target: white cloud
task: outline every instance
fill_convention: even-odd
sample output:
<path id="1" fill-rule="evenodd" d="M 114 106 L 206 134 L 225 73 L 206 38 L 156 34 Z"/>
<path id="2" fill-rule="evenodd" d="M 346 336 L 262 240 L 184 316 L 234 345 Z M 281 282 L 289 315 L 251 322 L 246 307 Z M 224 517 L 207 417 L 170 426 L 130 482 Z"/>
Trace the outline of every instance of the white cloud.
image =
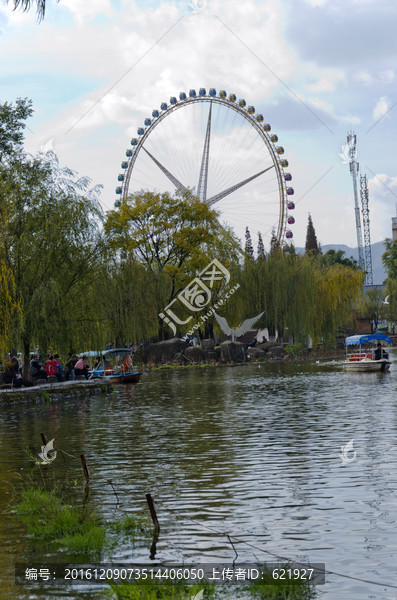
<path id="1" fill-rule="evenodd" d="M 353 76 L 354 80 L 366 86 L 373 84 L 375 80 L 374 79 L 368 71 L 367 69 L 360 69 L 354 73 Z"/>
<path id="2" fill-rule="evenodd" d="M 306 3 L 312 6 L 317 7 L 317 6 L 321 7 L 326 5 L 329 0 L 305 0 Z"/>
<path id="3" fill-rule="evenodd" d="M 77 23 L 81 23 L 87 19 L 91 19 L 98 15 L 104 15 L 108 17 L 111 17 L 113 13 L 112 9 L 111 0 L 84 0 L 84 3 L 80 0 L 62 0 L 62 7 L 66 8 L 71 12 Z"/>
<path id="4" fill-rule="evenodd" d="M 385 203 L 390 206 L 397 202 L 397 176 L 389 176 L 385 174 L 377 174 L 368 180 L 368 185 L 370 196 L 374 198 L 378 201 L 381 201 Z"/>
<path id="5" fill-rule="evenodd" d="M 373 118 L 377 120 L 383 117 L 387 114 L 390 109 L 391 105 L 391 103 L 390 99 L 386 96 L 381 96 L 383 97 L 380 97 L 376 105 L 373 110 Z"/>
<path id="6" fill-rule="evenodd" d="M 390 69 L 388 69 L 379 73 L 379 80 L 386 83 L 392 83 L 395 79 L 395 74 L 394 70 Z"/>
<path id="7" fill-rule="evenodd" d="M 392 7 L 380 0 L 375 9 L 368 1 L 352 2 L 352 10 L 342 22 L 347 6 L 340 0 L 286 0 L 282 4 L 277 0 L 207 0 L 203 9 L 194 14 L 190 0 L 135 0 L 63 0 L 50 4 L 46 19 L 37 26 L 35 11 L 12 13 L 9 7 L 0 10 L 7 22 L 0 48 L 2 67 L 1 82 L 11 94 L 33 97 L 37 114 L 31 128 L 37 133 L 28 135 L 30 148 L 35 151 L 51 137 L 62 162 L 104 184 L 103 202 L 110 208 L 113 204 L 117 175 L 131 137 L 135 137 L 137 129 L 161 102 L 190 88 L 213 87 L 235 93 L 261 112 L 279 136 L 289 161 L 296 197 L 301 197 L 333 164 L 339 165 L 338 151 L 345 139 L 345 126 L 366 123 L 374 103 L 374 88 L 379 99 L 373 117 L 382 116 L 391 105 L 390 84 L 394 82 L 393 57 L 389 47 Z M 353 192 L 348 169 L 335 169 L 308 192 L 297 206 L 294 240 L 304 243 L 308 210 L 316 219 L 317 233 L 323 243 L 354 243 L 354 217 L 345 220 L 346 197 Z M 375 172 L 385 170 L 393 175 L 396 137 L 391 119 L 381 141 L 371 137 L 373 162 L 380 160 L 380 166 L 370 163 Z M 387 201 L 380 198 L 380 188 L 372 188 L 373 203 Z M 378 38 L 383 18 L 385 27 L 384 46 Z M 373 43 L 365 32 L 375 30 L 378 37 Z M 378 215 L 371 211 L 371 222 L 380 223 Z M 358 17 L 360 25 L 353 29 L 350 24 Z M 387 182 L 397 194 L 393 177 Z M 190 128 L 185 135 L 194 136 Z M 331 134 L 324 123 L 336 133 Z"/>
<path id="8" fill-rule="evenodd" d="M 332 69 L 321 69 L 323 70 L 316 69 L 318 78 L 316 82 L 307 86 L 307 89 L 311 92 L 315 93 L 330 92 L 334 91 L 338 85 L 346 80 L 346 75 L 343 70 L 339 69 L 338 70 Z"/>

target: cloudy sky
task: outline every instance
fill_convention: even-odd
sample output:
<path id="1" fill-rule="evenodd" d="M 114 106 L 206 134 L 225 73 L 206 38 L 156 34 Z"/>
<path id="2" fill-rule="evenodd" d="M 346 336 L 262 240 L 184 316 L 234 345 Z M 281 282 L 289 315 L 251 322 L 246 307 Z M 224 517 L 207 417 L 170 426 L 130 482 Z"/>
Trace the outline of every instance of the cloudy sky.
<path id="1" fill-rule="evenodd" d="M 397 189 L 397 140 L 396 45 L 397 4 L 384 0 L 206 0 L 163 1 L 152 0 L 48 0 L 45 20 L 38 25 L 34 9 L 27 13 L 15 12 L 0 3 L 0 101 L 13 101 L 19 96 L 33 99 L 35 114 L 28 124 L 25 147 L 34 153 L 50 140 L 62 163 L 104 185 L 101 201 L 105 209 L 113 208 L 118 172 L 131 138 L 155 108 L 172 96 L 201 87 L 223 89 L 245 99 L 269 122 L 285 150 L 293 180 L 296 222 L 293 228 L 295 245 L 304 246 L 308 214 L 311 214 L 318 238 L 323 245 L 333 243 L 356 246 L 353 191 L 349 167 L 340 155 L 349 129 L 357 132 L 359 169 L 368 176 L 370 193 L 371 241 L 377 242 L 391 235 L 391 217 L 396 215 Z M 194 143 L 195 132 L 187 121 L 183 127 L 189 142 Z M 173 135 L 168 131 L 162 160 L 166 161 Z M 241 207 L 239 221 L 244 222 L 244 211 Z M 265 231 L 266 227 L 258 222 L 258 229 Z M 253 174 L 247 166 L 246 177 Z"/>

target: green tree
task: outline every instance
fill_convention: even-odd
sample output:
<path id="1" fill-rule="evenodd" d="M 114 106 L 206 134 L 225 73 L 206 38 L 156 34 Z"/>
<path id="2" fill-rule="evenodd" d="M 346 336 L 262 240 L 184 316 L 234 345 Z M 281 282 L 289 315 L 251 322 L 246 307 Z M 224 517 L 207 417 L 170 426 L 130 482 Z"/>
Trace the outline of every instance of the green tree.
<path id="1" fill-rule="evenodd" d="M 392 240 L 388 238 L 385 241 L 385 251 L 382 256 L 382 261 L 387 273 L 385 296 L 387 297 L 387 302 L 384 306 L 385 316 L 389 321 L 396 322 L 397 320 L 397 240 Z"/>
<path id="2" fill-rule="evenodd" d="M 281 335 L 286 327 L 297 341 L 306 342 L 308 334 L 315 341 L 323 337 L 329 343 L 335 339 L 338 327 L 352 322 L 354 303 L 360 293 L 363 281 L 363 273 L 343 265 L 324 267 L 315 255 L 299 255 L 280 251 L 269 255 L 266 259 L 263 285 L 266 322 L 270 331 L 278 330 Z"/>
<path id="3" fill-rule="evenodd" d="M 277 238 L 274 227 L 272 230 L 270 244 L 270 253 L 278 252 L 278 251 L 280 248 L 280 244 Z"/>
<path id="4" fill-rule="evenodd" d="M 247 226 L 245 230 L 245 251 L 246 259 L 249 260 L 254 260 L 254 251 L 250 232 L 248 226 Z"/>
<path id="5" fill-rule="evenodd" d="M 315 231 L 310 213 L 308 216 L 308 221 L 306 237 L 305 250 L 306 254 L 310 252 L 318 255 L 320 251 Z"/>
<path id="6" fill-rule="evenodd" d="M 265 250 L 263 241 L 262 236 L 260 232 L 258 232 L 258 238 L 257 255 L 257 259 L 260 260 L 264 260 L 265 258 Z"/>
<path id="7" fill-rule="evenodd" d="M 367 317 L 374 322 L 375 329 L 377 328 L 379 321 L 383 319 L 386 314 L 385 305 L 383 301 L 384 293 L 382 289 L 378 288 L 373 288 L 365 291 L 358 305 L 358 309 L 363 316 Z"/>
<path id="8" fill-rule="evenodd" d="M 103 244 L 100 232 L 102 214 L 98 200 L 99 188 L 90 188 L 89 178 L 77 178 L 72 171 L 60 168 L 55 155 L 48 156 L 44 159 L 31 158 L 21 153 L 16 157 L 11 157 L 6 168 L 0 169 L 0 217 L 1 221 L 0 256 L 13 273 L 17 294 L 22 299 L 23 319 L 18 329 L 27 362 L 32 343 L 38 344 L 43 351 L 52 345 L 64 351 L 78 341 L 89 341 L 94 330 L 89 326 L 91 310 L 87 303 L 87 288 L 97 276 Z"/>
<path id="9" fill-rule="evenodd" d="M 33 114 L 32 104 L 31 100 L 18 98 L 14 104 L 6 102 L 0 105 L 0 165 L 9 159 L 9 157 L 21 149 L 24 137 L 24 130 L 26 126 L 25 121 Z"/>
<path id="10" fill-rule="evenodd" d="M 397 240 L 392 240 L 388 238 L 385 241 L 385 247 L 386 249 L 382 256 L 382 261 L 387 273 L 389 279 L 397 280 Z"/>
<path id="11" fill-rule="evenodd" d="M 386 281 L 385 295 L 384 308 L 385 318 L 393 323 L 397 323 L 397 279 L 388 278 Z"/>
<path id="12" fill-rule="evenodd" d="M 342 250 L 329 249 L 321 258 L 322 262 L 325 266 L 331 266 L 336 264 L 340 264 L 354 268 L 358 268 L 358 264 L 356 260 L 352 257 L 348 258 L 344 256 L 345 252 Z"/>
<path id="13" fill-rule="evenodd" d="M 106 340 L 115 340 L 117 346 L 123 346 L 156 336 L 158 331 L 158 318 L 156 298 L 156 289 L 152 273 L 141 263 L 137 262 L 131 253 L 121 261 L 115 256 L 109 256 L 101 271 L 101 273 L 92 290 L 93 302 L 97 308 L 98 317 L 100 317 L 100 328 Z"/>
<path id="14" fill-rule="evenodd" d="M 220 261 L 229 256 L 228 260 L 237 253 L 238 244 L 234 235 L 228 230 L 219 225 L 217 212 L 191 194 L 177 191 L 175 198 L 166 193 L 158 194 L 142 191 L 131 196 L 122 203 L 119 209 L 108 213 L 105 230 L 109 244 L 118 254 L 120 265 L 126 257 L 145 267 L 150 274 L 154 291 L 156 314 L 162 312 L 184 287 L 215 257 Z M 164 322 L 159 319 L 159 336 L 162 337 L 168 333 L 168 326 L 164 329 Z"/>
<path id="15" fill-rule="evenodd" d="M 21 321 L 22 313 L 21 304 L 17 295 L 14 277 L 12 271 L 7 265 L 4 260 L 0 260 L 0 329 L 1 333 L 0 340 L 0 359 L 4 359 L 9 351 L 11 345 L 15 339 L 15 332 L 16 328 Z"/>
<path id="16" fill-rule="evenodd" d="M 0 164 L 0 259 L 12 275 L 15 287 L 15 296 L 21 304 L 22 312 L 18 323 L 14 318 L 12 336 L 17 336 L 23 347 L 26 365 L 32 344 L 39 344 L 42 350 L 54 345 L 58 350 L 65 350 L 74 343 L 89 342 L 94 332 L 99 330 L 91 322 L 96 318 L 87 302 L 90 286 L 97 276 L 102 255 L 103 243 L 100 231 L 102 212 L 98 201 L 99 187 L 90 188 L 90 180 L 84 177 L 78 178 L 73 171 L 60 167 L 56 156 L 52 153 L 37 157 L 31 157 L 25 153 L 22 146 L 24 121 L 31 113 L 31 103 L 27 100 L 18 100 L 14 106 L 7 103 L 0 106 L 1 157 Z"/>

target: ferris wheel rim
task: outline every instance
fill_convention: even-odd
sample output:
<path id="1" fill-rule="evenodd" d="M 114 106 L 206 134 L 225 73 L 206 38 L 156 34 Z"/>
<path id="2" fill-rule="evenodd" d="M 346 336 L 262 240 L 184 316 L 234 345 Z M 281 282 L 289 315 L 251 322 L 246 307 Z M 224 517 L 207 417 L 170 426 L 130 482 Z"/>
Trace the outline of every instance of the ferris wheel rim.
<path id="1" fill-rule="evenodd" d="M 138 128 L 138 138 L 132 138 L 132 140 L 138 140 L 136 144 L 132 146 L 133 150 L 127 150 L 128 165 L 124 169 L 124 174 L 121 188 L 121 200 L 124 201 L 129 195 L 129 185 L 136 160 L 139 155 L 144 143 L 159 124 L 167 117 L 174 112 L 189 105 L 201 103 L 215 103 L 234 111 L 240 115 L 254 128 L 261 138 L 268 151 L 277 175 L 279 203 L 279 215 L 277 231 L 275 234 L 278 241 L 282 242 L 284 237 L 291 238 L 293 233 L 287 230 L 287 223 L 289 203 L 284 168 L 281 162 L 280 155 L 277 151 L 274 143 L 257 118 L 257 113 L 248 111 L 249 106 L 245 109 L 245 100 L 238 100 L 234 94 L 230 94 L 229 98 L 201 93 L 197 96 L 189 96 L 178 100 L 172 96 L 170 104 L 162 103 L 165 108 L 158 112 L 158 116 L 148 119 L 151 123 L 142 128 Z M 234 96 L 235 100 L 230 100 L 230 96 Z M 239 104 L 244 101 L 244 105 Z M 139 134 L 139 130 L 144 131 Z"/>

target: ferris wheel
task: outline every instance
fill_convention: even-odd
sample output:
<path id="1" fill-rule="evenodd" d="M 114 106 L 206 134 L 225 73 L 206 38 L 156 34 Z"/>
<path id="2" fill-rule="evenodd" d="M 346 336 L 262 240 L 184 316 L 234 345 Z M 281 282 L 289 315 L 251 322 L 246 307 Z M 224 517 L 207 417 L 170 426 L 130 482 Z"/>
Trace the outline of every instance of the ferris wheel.
<path id="1" fill-rule="evenodd" d="M 278 136 L 271 133 L 271 127 L 253 106 L 247 106 L 244 99 L 237 100 L 236 95 L 210 88 L 208 94 L 203 87 L 197 92 L 192 88 L 188 94 L 181 92 L 178 99 L 171 96 L 169 104 L 162 102 L 159 110 L 152 110 L 152 117 L 144 119 L 144 127 L 137 128 L 137 137 L 131 138 L 131 148 L 126 150 L 126 159 L 121 164 L 123 172 L 118 175 L 117 199 L 114 204 L 116 208 L 130 195 L 137 191 L 170 192 L 180 189 L 194 195 L 220 212 L 220 221 L 232 227 L 237 235 L 242 239 L 246 226 L 253 232 L 261 232 L 266 240 L 273 233 L 281 245 L 294 236 L 289 227 L 296 221 L 290 212 L 296 207 L 291 197 L 294 193 L 293 188 L 288 186 L 293 176 L 284 170 L 288 167 L 288 161 L 283 157 L 284 149 L 278 144 Z"/>

